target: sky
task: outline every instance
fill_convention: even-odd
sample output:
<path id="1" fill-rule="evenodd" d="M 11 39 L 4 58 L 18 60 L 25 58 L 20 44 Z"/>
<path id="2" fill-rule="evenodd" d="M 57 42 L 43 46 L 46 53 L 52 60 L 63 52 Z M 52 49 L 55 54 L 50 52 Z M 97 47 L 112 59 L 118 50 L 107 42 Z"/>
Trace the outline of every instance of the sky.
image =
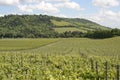
<path id="1" fill-rule="evenodd" d="M 20 14 L 18 15 L 27 14 L 38 14 L 36 15 L 42 14 L 55 16 L 59 17 L 72 18 L 84 18 L 93 21 L 102 25 L 105 26 L 113 28 L 120 28 L 120 0 L 0 0 L 0 16 L 2 16 L 12 14 Z"/>

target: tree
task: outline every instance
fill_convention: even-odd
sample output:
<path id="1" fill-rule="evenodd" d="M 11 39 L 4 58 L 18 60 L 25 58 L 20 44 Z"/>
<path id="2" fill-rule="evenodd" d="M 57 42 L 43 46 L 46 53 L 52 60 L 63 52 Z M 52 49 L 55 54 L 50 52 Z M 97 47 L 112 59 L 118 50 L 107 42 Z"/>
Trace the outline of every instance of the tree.
<path id="1" fill-rule="evenodd" d="M 86 35 L 86 37 L 98 39 L 108 38 L 113 37 L 113 35 L 110 30 L 98 30 L 96 31 L 88 32 Z"/>
<path id="2" fill-rule="evenodd" d="M 120 36 L 120 29 L 114 28 L 116 29 L 112 29 L 111 32 L 114 36 Z"/>

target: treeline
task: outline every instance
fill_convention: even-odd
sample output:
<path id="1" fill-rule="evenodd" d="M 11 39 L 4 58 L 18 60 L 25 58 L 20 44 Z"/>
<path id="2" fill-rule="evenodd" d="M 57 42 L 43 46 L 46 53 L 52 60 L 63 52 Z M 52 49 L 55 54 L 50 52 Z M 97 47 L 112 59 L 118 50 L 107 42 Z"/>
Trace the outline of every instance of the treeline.
<path id="1" fill-rule="evenodd" d="M 79 32 L 80 31 L 69 32 L 71 31 L 62 33 L 63 34 L 59 36 L 62 37 L 66 38 L 71 37 L 78 37 L 76 38 L 83 37 L 88 38 L 99 39 L 110 38 L 116 36 L 120 36 L 120 29 L 114 28 L 116 29 L 106 30 L 100 30 L 92 31 L 88 31 L 87 33 Z"/>
<path id="2" fill-rule="evenodd" d="M 54 29 L 49 28 L 43 27 L 46 29 L 41 29 L 43 30 L 41 32 L 40 29 L 37 28 L 39 27 L 27 28 L 28 27 L 24 28 L 21 32 L 21 30 L 16 31 L 12 30 L 14 31 L 9 31 L 8 29 L 8 31 L 3 29 L 2 32 L 3 30 L 2 34 L 0 31 L 0 38 L 82 38 L 80 37 L 91 38 L 97 39 L 110 38 L 116 36 L 120 36 L 120 29 L 119 29 L 115 28 L 117 29 L 107 30 L 103 30 L 89 31 L 87 33 L 79 32 L 81 31 L 76 31 L 70 32 L 72 31 L 67 31 L 63 33 L 59 33 L 54 31 Z"/>
<path id="3" fill-rule="evenodd" d="M 120 29 L 114 28 L 116 29 L 108 30 L 100 30 L 87 32 L 87 35 L 86 33 L 85 37 L 98 39 L 109 38 L 116 36 L 120 36 Z"/>
<path id="4" fill-rule="evenodd" d="M 120 29 L 114 28 L 116 29 L 106 30 L 99 30 L 93 31 L 89 31 L 86 33 L 81 32 L 77 31 L 73 31 L 73 32 L 70 31 L 59 34 L 59 37 L 67 38 L 74 37 L 78 38 L 83 37 L 88 38 L 99 39 L 110 38 L 116 36 L 120 36 Z"/>

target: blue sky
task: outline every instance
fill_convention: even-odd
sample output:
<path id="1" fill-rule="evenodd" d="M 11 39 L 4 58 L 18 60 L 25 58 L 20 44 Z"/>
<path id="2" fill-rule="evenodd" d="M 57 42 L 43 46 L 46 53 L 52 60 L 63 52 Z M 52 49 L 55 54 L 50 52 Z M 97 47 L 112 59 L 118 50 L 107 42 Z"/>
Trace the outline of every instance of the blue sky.
<path id="1" fill-rule="evenodd" d="M 2 16 L 10 14 L 21 14 L 19 15 L 26 14 L 45 14 L 55 16 L 61 17 L 78 18 L 83 18 L 91 20 L 105 26 L 115 28 L 120 28 L 120 0 L 0 0 L 0 16 Z"/>

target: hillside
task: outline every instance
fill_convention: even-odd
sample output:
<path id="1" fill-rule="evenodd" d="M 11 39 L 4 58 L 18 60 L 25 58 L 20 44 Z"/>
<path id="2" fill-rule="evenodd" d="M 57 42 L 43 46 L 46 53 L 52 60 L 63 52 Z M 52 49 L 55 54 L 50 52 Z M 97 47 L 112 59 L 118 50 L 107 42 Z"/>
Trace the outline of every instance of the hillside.
<path id="1" fill-rule="evenodd" d="M 106 27 L 105 27 L 91 21 L 83 19 L 75 18 L 62 18 L 50 16 L 44 15 L 6 15 L 8 16 L 0 17 L 0 37 L 52 37 L 53 34 L 54 36 L 56 32 L 75 31 L 77 31 L 75 30 L 85 32 L 89 31 L 101 29 L 103 30 L 110 29 Z M 60 31 L 59 30 L 60 28 Z M 62 30 L 63 28 L 63 31 Z"/>
<path id="2" fill-rule="evenodd" d="M 72 27 L 77 28 L 81 30 L 87 31 L 92 30 L 96 30 L 100 29 L 105 30 L 110 28 L 105 27 L 91 21 L 83 19 L 75 18 L 57 18 L 59 19 L 54 19 L 50 21 L 54 24 L 54 26 L 57 28 L 61 28 L 59 27 L 63 28 L 68 27 L 66 28 L 71 28 Z"/>

